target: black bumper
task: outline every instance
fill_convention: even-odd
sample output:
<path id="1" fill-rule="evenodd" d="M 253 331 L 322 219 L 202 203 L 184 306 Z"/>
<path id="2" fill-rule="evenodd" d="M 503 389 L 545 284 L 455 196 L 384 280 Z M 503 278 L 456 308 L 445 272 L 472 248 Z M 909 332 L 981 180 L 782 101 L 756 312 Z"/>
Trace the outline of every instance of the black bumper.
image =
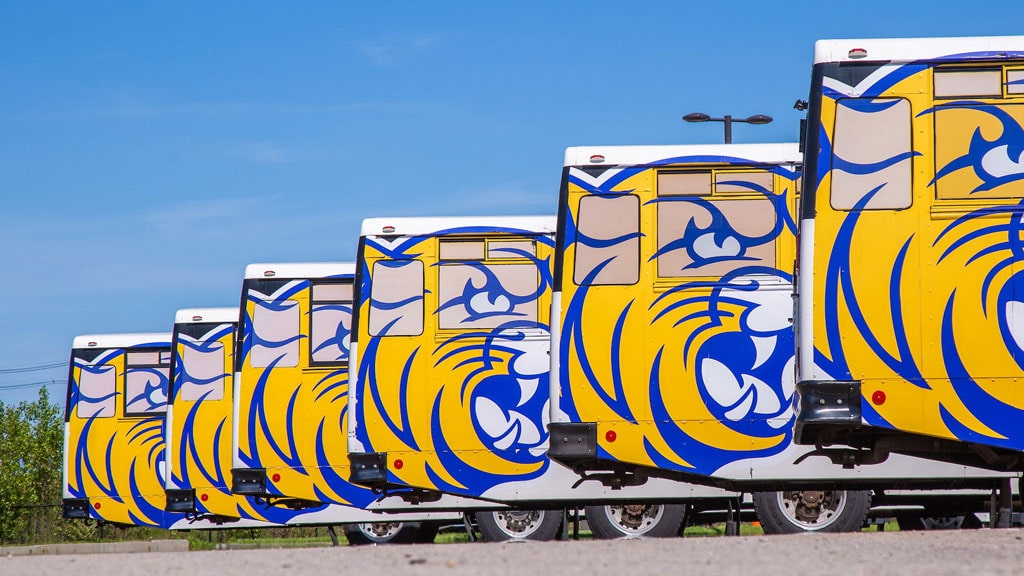
<path id="1" fill-rule="evenodd" d="M 587 464 L 597 464 L 597 423 L 568 423 L 563 422 L 548 424 L 549 436 L 549 446 L 547 456 L 573 469 L 585 469 Z"/>
<path id="2" fill-rule="evenodd" d="M 62 517 L 68 519 L 86 519 L 90 518 L 90 504 L 88 498 L 74 499 L 65 498 L 62 502 Z"/>
<path id="3" fill-rule="evenodd" d="M 835 433 L 860 428 L 862 422 L 861 399 L 861 383 L 857 381 L 803 381 L 796 384 L 799 400 L 794 431 L 794 436 L 796 444 L 811 445 L 819 444 L 821 438 L 835 435 Z"/>
<path id="4" fill-rule="evenodd" d="M 350 453 L 348 457 L 350 464 L 350 481 L 354 484 L 365 486 L 374 489 L 382 490 L 388 488 L 387 459 L 387 453 L 381 452 L 371 453 Z"/>
<path id="5" fill-rule="evenodd" d="M 194 514 L 198 512 L 196 505 L 196 494 L 194 489 L 169 489 L 164 491 L 166 498 L 165 509 L 167 512 L 188 513 Z"/>
<path id="6" fill-rule="evenodd" d="M 258 468 L 254 469 L 246 468 L 236 468 L 231 470 L 232 478 L 231 492 L 237 494 L 256 496 L 266 496 L 267 477 L 265 468 Z"/>

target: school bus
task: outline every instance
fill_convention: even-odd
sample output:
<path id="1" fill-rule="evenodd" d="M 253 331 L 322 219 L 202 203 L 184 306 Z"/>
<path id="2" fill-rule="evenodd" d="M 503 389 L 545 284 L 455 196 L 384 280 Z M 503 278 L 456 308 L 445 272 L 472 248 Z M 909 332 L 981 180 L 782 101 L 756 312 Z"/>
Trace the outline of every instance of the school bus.
<path id="1" fill-rule="evenodd" d="M 369 489 L 348 482 L 346 413 L 354 263 L 254 263 L 245 268 L 236 345 L 232 445 L 232 493 L 258 498 L 261 503 L 310 512 L 304 516 L 306 522 L 344 524 L 349 541 L 366 542 L 431 540 L 437 528 L 428 521 L 461 519 L 460 515 L 415 509 L 413 514 L 383 517 L 375 511 L 408 509 L 410 505 L 399 498 L 381 499 Z"/>
<path id="2" fill-rule="evenodd" d="M 73 340 L 65 409 L 63 485 L 63 514 L 65 518 L 90 519 L 113 524 L 171 528 L 186 523 L 183 514 L 165 513 L 163 509 L 164 425 L 171 353 L 170 334 L 164 333 L 80 335 Z"/>
<path id="3" fill-rule="evenodd" d="M 548 216 L 485 216 L 477 217 L 377 218 L 364 220 L 359 243 L 353 337 L 349 418 L 352 480 L 384 492 L 409 488 L 423 500 L 439 494 L 453 494 L 508 504 L 516 509 L 480 510 L 474 516 L 486 540 L 553 539 L 562 520 L 561 507 L 615 500 L 635 507 L 634 516 L 619 517 L 633 532 L 607 531 L 610 536 L 677 534 L 682 506 L 651 502 L 673 499 L 731 496 L 723 491 L 661 482 L 639 489 L 612 490 L 596 483 L 574 490 L 577 478 L 562 466 L 552 466 L 546 455 L 549 392 L 550 306 L 555 218 Z M 587 517 L 600 537 L 597 511 Z"/>
<path id="4" fill-rule="evenodd" d="M 816 42 L 806 136 L 806 165 L 797 287 L 798 410 L 794 431 L 797 443 L 818 445 L 838 463 L 848 466 L 885 461 L 894 452 L 999 469 L 1024 470 L 1024 315 L 1024 219 L 1024 36 L 963 38 L 828 40 Z"/>
<path id="5" fill-rule="evenodd" d="M 239 308 L 188 308 L 176 311 L 173 329 L 165 445 L 166 455 L 165 491 L 167 511 L 182 513 L 190 520 L 204 519 L 233 527 L 271 525 L 295 521 L 300 514 L 283 508 L 260 506 L 242 496 L 230 493 L 232 392 L 233 382 L 233 349 L 239 312 Z"/>
<path id="6" fill-rule="evenodd" d="M 896 489 L 952 486 L 991 489 L 1001 481 L 996 473 L 906 457 L 895 458 L 883 466 L 849 471 L 793 442 L 794 354 L 792 283 L 801 156 L 797 144 L 574 147 L 566 151 L 559 208 L 552 318 L 551 406 L 560 409 L 551 415 L 549 456 L 576 470 L 584 478 L 593 477 L 615 485 L 643 484 L 651 477 L 667 477 L 752 493 L 761 523 L 773 531 L 858 529 L 869 509 L 871 488 L 878 505 Z"/>

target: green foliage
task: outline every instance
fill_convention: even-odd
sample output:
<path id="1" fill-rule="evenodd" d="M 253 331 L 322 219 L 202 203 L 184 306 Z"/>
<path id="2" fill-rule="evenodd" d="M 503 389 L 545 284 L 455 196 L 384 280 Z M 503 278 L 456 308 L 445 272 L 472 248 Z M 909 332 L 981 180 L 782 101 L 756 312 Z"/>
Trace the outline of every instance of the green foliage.
<path id="1" fill-rule="evenodd" d="M 63 527 L 60 519 L 63 422 L 60 408 L 51 402 L 47 389 L 43 386 L 36 401 L 26 401 L 14 406 L 0 404 L 0 543 L 22 543 L 32 541 L 51 541 L 59 537 Z"/>

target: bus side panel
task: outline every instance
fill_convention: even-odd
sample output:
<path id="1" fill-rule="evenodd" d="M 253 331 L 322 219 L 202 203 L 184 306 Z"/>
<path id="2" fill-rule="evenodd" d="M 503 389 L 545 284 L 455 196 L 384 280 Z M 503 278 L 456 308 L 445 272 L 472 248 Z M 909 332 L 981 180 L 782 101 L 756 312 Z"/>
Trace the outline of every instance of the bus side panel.
<path id="1" fill-rule="evenodd" d="M 815 223 L 814 292 L 814 342 L 826 371 L 833 379 L 860 381 L 863 423 L 871 426 L 1019 449 L 1024 448 L 1024 439 L 1019 422 L 1024 415 L 1024 399 L 1018 385 L 1024 364 L 1019 325 L 1021 249 L 1021 180 L 1024 170 L 1009 151 L 1024 146 L 1024 102 L 1010 99 L 931 99 L 935 65 L 887 65 L 850 91 L 835 83 L 822 99 L 823 154 L 833 158 L 819 185 Z M 862 114 L 884 113 L 882 104 L 901 99 L 911 102 L 913 142 L 907 161 L 895 156 L 886 162 L 858 164 L 834 151 L 836 115 L 848 93 L 859 97 Z M 836 210 L 829 201 L 834 177 L 876 178 L 888 167 L 904 161 L 913 162 L 912 205 L 897 210 L 871 209 L 867 194 L 856 209 Z"/>
<path id="2" fill-rule="evenodd" d="M 371 238 L 366 239 L 364 254 L 370 289 L 361 297 L 359 383 L 357 438 L 367 452 L 387 452 L 389 482 L 468 496 L 479 496 L 497 486 L 537 478 L 550 466 L 545 454 L 547 442 L 548 350 L 550 343 L 547 326 L 550 307 L 552 238 L 522 235 L 523 231 L 509 230 L 508 235 L 495 234 L 471 239 L 482 244 L 491 240 L 532 241 L 536 254 L 516 253 L 512 266 L 535 268 L 536 286 L 527 291 L 501 283 L 498 264 L 457 261 L 439 262 L 438 236 L 388 239 L 386 246 Z M 372 312 L 369 303 L 375 262 L 415 257 L 424 262 L 424 329 L 420 335 L 369 335 Z M 465 322 L 499 318 L 501 322 L 494 328 L 442 328 L 440 319 L 455 309 L 466 313 Z M 463 285 L 442 287 L 440 278 L 443 266 L 456 275 L 473 270 Z M 523 320 L 508 309 L 512 305 L 537 307 L 537 320 Z"/>
<path id="3" fill-rule="evenodd" d="M 564 260 L 568 272 L 563 279 L 563 321 L 561 339 L 562 405 L 572 421 L 598 423 L 599 458 L 707 475 L 732 462 L 778 454 L 790 445 L 793 344 L 791 326 L 791 265 L 794 255 L 795 173 L 786 168 L 775 168 L 773 190 L 760 195 L 754 187 L 744 192 L 775 215 L 775 226 L 765 237 L 746 237 L 719 204 L 692 198 L 660 198 L 655 195 L 657 170 L 639 167 L 604 171 L 597 178 L 575 169 L 569 170 L 570 210 Z M 579 249 L 580 202 L 589 197 L 613 198 L 627 194 L 640 196 L 640 275 L 635 285 L 592 285 L 574 267 Z M 688 250 L 694 262 L 711 248 L 719 261 L 748 259 L 743 251 L 773 242 L 775 266 L 739 266 L 720 278 L 658 278 L 658 255 L 673 250 Z M 660 249 L 657 228 L 659 204 L 685 202 L 708 214 L 680 224 L 682 236 L 662 239 Z"/>
<path id="4" fill-rule="evenodd" d="M 310 350 L 310 280 L 295 280 L 268 294 L 259 294 L 252 288 L 246 303 L 252 343 L 242 364 L 239 415 L 239 455 L 246 467 L 267 469 L 267 492 L 275 495 L 317 502 L 349 505 L 364 508 L 377 498 L 370 490 L 351 484 L 348 479 L 346 416 L 348 385 L 348 366 L 325 368 L 309 366 Z"/>

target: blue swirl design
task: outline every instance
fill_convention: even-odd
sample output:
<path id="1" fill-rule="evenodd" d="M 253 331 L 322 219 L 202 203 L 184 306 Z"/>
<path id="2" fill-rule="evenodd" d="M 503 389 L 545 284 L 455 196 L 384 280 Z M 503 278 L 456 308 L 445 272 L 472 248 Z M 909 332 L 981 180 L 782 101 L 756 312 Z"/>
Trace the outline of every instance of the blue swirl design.
<path id="1" fill-rule="evenodd" d="M 146 374 L 146 381 L 141 391 L 134 396 L 127 399 L 126 404 L 126 412 L 133 413 L 163 411 L 166 407 L 167 394 L 169 378 L 162 368 L 154 367 L 128 367 L 126 371 L 126 379 L 130 380 L 130 374 Z"/>
<path id="2" fill-rule="evenodd" d="M 365 422 L 369 416 L 379 420 L 410 450 L 434 453 L 437 460 L 427 460 L 426 474 L 437 490 L 478 497 L 497 485 L 539 477 L 549 468 L 545 453 L 548 437 L 545 422 L 548 397 L 547 345 L 525 331 L 549 330 L 543 323 L 521 318 L 514 311 L 518 305 L 537 301 L 550 293 L 553 284 L 550 258 L 539 258 L 526 251 L 506 247 L 506 253 L 528 260 L 538 269 L 538 287 L 527 294 L 515 294 L 506 289 L 491 268 L 482 262 L 454 261 L 450 264 L 469 266 L 483 275 L 484 283 L 466 282 L 459 294 L 439 304 L 433 315 L 454 307 L 464 307 L 466 314 L 463 324 L 483 319 L 509 318 L 495 328 L 464 331 L 438 344 L 426 360 L 437 373 L 459 373 L 458 378 L 445 382 L 433 395 L 429 436 L 411 428 L 408 402 L 400 402 L 399 414 L 391 415 L 383 407 L 376 366 L 403 362 L 398 389 L 399 398 L 410 397 L 412 367 L 427 351 L 418 347 L 403 359 L 381 354 L 382 338 L 371 337 L 360 352 L 358 422 Z M 484 447 L 511 464 L 535 466 L 530 472 L 499 472 L 477 469 L 452 443 L 449 430 L 471 431 Z M 414 257 L 423 251 L 418 245 L 429 238 L 417 237 L 402 239 L 384 246 L 367 237 L 367 245 L 388 257 L 399 259 Z M 538 244 L 553 246 L 553 239 L 529 231 L 506 228 L 459 228 L 437 233 L 502 233 L 531 236 Z M 356 426 L 356 436 L 366 452 L 383 449 L 368 434 L 365 426 Z M 370 295 L 372 284 L 368 268 L 364 268 L 362 294 Z M 530 345 L 540 343 L 545 349 L 543 361 L 538 364 Z M 463 415 L 469 426 L 453 425 L 449 419 Z M 460 410 L 450 410 L 453 399 L 457 399 Z M 430 438 L 431 446 L 422 445 L 422 438 Z M 542 365 L 543 370 L 530 370 L 534 364 Z M 442 399 L 447 399 L 449 406 L 442 410 Z M 391 473 L 393 482 L 403 482 Z"/>
<path id="3" fill-rule="evenodd" d="M 666 202 L 688 202 L 711 214 L 712 224 L 703 229 L 691 218 L 680 237 L 672 239 L 647 260 L 651 262 L 669 253 L 683 250 L 692 262 L 684 268 L 696 268 L 717 262 L 737 262 L 737 268 L 716 281 L 685 281 L 655 296 L 645 314 L 631 298 L 618 309 L 605 311 L 612 330 L 605 349 L 584 338 L 584 317 L 595 313 L 586 309 L 592 290 L 591 282 L 608 262 L 599 263 L 573 290 L 571 299 L 566 303 L 560 342 L 560 378 L 567 383 L 578 376 L 570 372 L 577 369 L 585 381 L 562 388 L 560 407 L 572 421 L 583 421 L 573 395 L 574 386 L 594 393 L 619 419 L 636 425 L 637 421 L 626 394 L 623 344 L 628 317 L 638 314 L 649 316 L 653 332 L 673 335 L 654 352 L 648 368 L 648 391 L 652 420 L 665 445 L 673 447 L 674 455 L 663 454 L 646 438 L 642 439 L 649 459 L 658 467 L 710 475 L 728 463 L 745 459 L 769 456 L 782 452 L 791 443 L 793 334 L 788 319 L 790 273 L 755 263 L 748 250 L 796 233 L 796 223 L 789 209 L 791 190 L 774 193 L 753 182 L 739 180 L 724 182 L 765 196 L 775 213 L 775 226 L 759 236 L 745 236 L 732 227 L 718 205 L 704 197 L 664 196 L 645 202 L 645 206 Z M 724 450 L 686 432 L 673 417 L 665 401 L 669 388 L 677 390 L 680 385 L 694 386 L 708 411 L 722 424 L 744 436 L 779 441 L 764 449 Z M 609 197 L 631 191 L 613 189 L 631 177 L 654 166 L 700 162 L 721 162 L 749 166 L 748 160 L 691 155 L 617 170 L 598 184 L 570 169 L 569 182 L 592 194 Z M 565 238 L 588 246 L 572 216 L 566 222 Z M 715 246 L 722 249 L 713 254 L 695 248 L 696 241 L 712 233 Z M 762 167 L 793 179 L 798 175 L 784 167 Z M 609 366 L 599 374 L 591 359 L 596 358 Z M 599 446 L 599 458 L 616 458 Z M 681 344 L 681 356 L 672 348 Z M 691 466 L 679 465 L 680 458 Z M 664 381 L 672 373 L 672 382 Z"/>
<path id="4" fill-rule="evenodd" d="M 719 262 L 739 261 L 753 261 L 758 259 L 747 255 L 747 251 L 753 248 L 774 242 L 785 229 L 795 235 L 796 225 L 791 216 L 786 209 L 788 190 L 778 194 L 772 194 L 766 189 L 750 182 L 736 181 L 718 183 L 723 184 L 741 185 L 762 194 L 770 201 L 778 217 L 772 229 L 760 236 L 749 237 L 742 234 L 735 229 L 715 203 L 702 198 L 680 196 L 676 197 L 665 196 L 650 201 L 645 204 L 658 204 L 670 202 L 680 202 L 693 204 L 708 212 L 712 217 L 712 221 L 707 227 L 701 228 L 692 217 L 685 228 L 682 236 L 667 243 L 650 257 L 648 261 L 655 261 L 660 257 L 676 251 L 683 251 L 693 261 L 682 269 L 698 268 Z M 704 241 L 710 234 L 714 245 L 709 247 Z"/>
<path id="5" fill-rule="evenodd" d="M 974 193 L 992 190 L 1006 184 L 1024 179 L 1024 128 L 1005 110 L 999 106 L 973 101 L 959 101 L 944 104 L 921 112 L 918 116 L 937 114 L 945 111 L 970 110 L 996 118 L 1002 127 L 1000 135 L 990 141 L 983 136 L 980 127 L 976 128 L 972 136 L 966 153 L 952 160 L 937 170 L 934 178 L 928 183 L 931 187 L 944 177 L 960 170 L 971 169 L 982 182 L 969 193 Z"/>
<path id="6" fill-rule="evenodd" d="M 843 219 L 828 256 L 822 301 L 826 336 L 830 357 L 815 349 L 816 362 L 836 379 L 851 379 L 851 370 L 839 324 L 840 310 L 848 314 L 861 341 L 899 379 L 925 390 L 933 390 L 914 356 L 907 328 L 920 322 L 916 312 L 907 318 L 899 286 L 918 270 L 907 268 L 907 258 L 923 242 L 929 250 L 941 250 L 936 264 L 956 266 L 956 273 L 972 279 L 981 278 L 979 310 L 988 318 L 995 316 L 1008 354 L 1020 368 L 1024 368 L 1024 343 L 1013 325 L 1009 310 L 1024 305 L 1024 273 L 1016 271 L 1024 259 L 1024 201 L 1011 205 L 982 207 L 967 213 L 943 228 L 931 242 L 906 233 L 892 262 L 885 296 L 889 303 L 889 317 L 869 323 L 866 308 L 876 304 L 880 294 L 857 295 L 851 275 L 853 261 L 862 262 L 869 247 L 853 240 L 867 204 L 884 184 L 865 195 Z M 1017 449 L 1024 448 L 1016 434 L 1023 411 L 991 395 L 980 386 L 966 364 L 957 340 L 977 336 L 964 333 L 953 319 L 958 289 L 949 292 L 943 310 L 936 310 L 943 367 L 956 396 L 937 396 L 938 417 L 957 439 Z M 992 140 L 985 139 L 978 127 L 969 140 L 967 152 L 938 167 L 928 186 L 933 188 L 943 177 L 968 169 L 982 182 L 967 193 L 972 194 L 992 190 L 1024 178 L 1024 129 L 1004 108 L 980 102 L 965 100 L 943 103 L 919 113 L 917 117 L 968 110 L 998 120 L 1002 132 Z M 900 67 L 863 90 L 864 97 L 877 97 L 904 79 L 925 69 L 929 64 L 917 63 Z M 818 184 L 822 182 L 830 169 L 841 169 L 858 174 L 871 173 L 886 167 L 880 164 L 851 168 L 844 162 L 819 165 Z M 957 402 L 995 434 L 984 434 L 961 422 L 947 402 Z M 862 401 L 863 419 L 870 426 L 894 428 L 868 401 Z M 822 157 L 834 156 L 825 126 L 819 125 Z M 826 96 L 842 106 L 855 101 L 834 90 L 826 90 Z M 949 60 L 984 57 L 985 53 L 947 56 Z M 1000 256 L 984 260 L 986 268 L 965 273 L 962 266 L 982 266 L 983 257 Z M 882 343 L 881 332 L 896 345 L 891 352 Z M 818 197 L 827 197 L 824 190 L 817 190 Z M 955 257 L 961 263 L 948 264 Z"/>
<path id="7" fill-rule="evenodd" d="M 334 334 L 314 347 L 311 353 L 314 357 L 321 351 L 336 347 L 339 349 L 338 355 L 330 360 L 333 361 L 344 361 L 348 359 L 350 351 L 351 330 L 340 321 L 336 326 Z M 315 318 L 319 312 L 335 311 L 344 313 L 351 317 L 352 313 L 352 306 L 349 304 L 316 304 L 312 306 L 312 315 Z"/>

